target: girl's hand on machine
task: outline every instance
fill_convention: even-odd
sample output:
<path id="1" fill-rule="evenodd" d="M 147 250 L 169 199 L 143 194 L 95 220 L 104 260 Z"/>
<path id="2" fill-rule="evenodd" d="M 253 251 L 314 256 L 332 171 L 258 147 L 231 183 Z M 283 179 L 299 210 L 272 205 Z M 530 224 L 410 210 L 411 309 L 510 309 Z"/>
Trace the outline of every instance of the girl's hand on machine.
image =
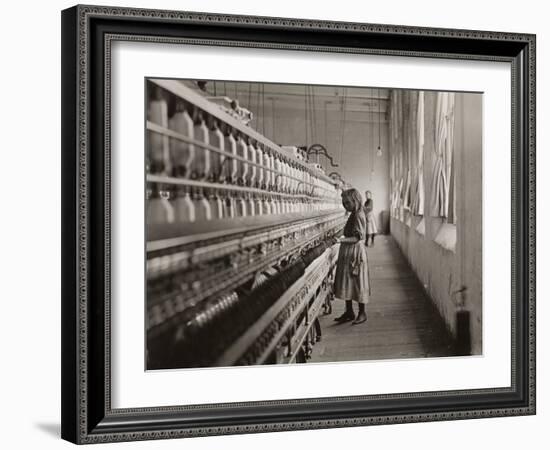
<path id="1" fill-rule="evenodd" d="M 344 243 L 354 243 L 358 242 L 358 238 L 356 237 L 342 237 L 339 242 Z"/>

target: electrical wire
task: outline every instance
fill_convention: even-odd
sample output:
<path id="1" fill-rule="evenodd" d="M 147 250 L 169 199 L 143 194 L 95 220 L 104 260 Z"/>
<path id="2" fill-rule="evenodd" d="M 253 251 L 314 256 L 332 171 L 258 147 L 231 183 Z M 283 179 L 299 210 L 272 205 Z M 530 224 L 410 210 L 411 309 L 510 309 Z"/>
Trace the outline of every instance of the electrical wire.
<path id="1" fill-rule="evenodd" d="M 378 89 L 378 100 L 377 98 L 378 104 L 378 149 L 382 148 L 381 147 L 381 125 L 380 106 L 380 89 Z"/>
<path id="2" fill-rule="evenodd" d="M 369 175 L 371 183 L 372 183 L 372 177 L 374 174 L 374 109 L 372 106 L 370 109 L 371 134 L 371 138 L 370 159 L 370 171 Z M 371 98 L 375 97 L 374 96 L 374 89 L 371 89 Z"/>
<path id="3" fill-rule="evenodd" d="M 327 103 L 325 100 L 324 105 L 324 136 L 325 146 L 328 146 L 328 127 L 327 108 Z"/>
<path id="4" fill-rule="evenodd" d="M 275 98 L 273 97 L 271 98 L 272 110 L 272 134 L 271 132 L 272 141 L 275 142 Z"/>
<path id="5" fill-rule="evenodd" d="M 312 146 L 315 142 L 315 140 L 313 130 L 313 118 L 311 104 L 311 86 L 307 85 L 307 104 L 308 108 L 309 124 L 308 122 L 310 139 Z"/>
<path id="6" fill-rule="evenodd" d="M 305 119 L 305 137 L 306 151 L 309 146 L 308 133 L 308 111 L 307 94 L 307 90 L 308 88 L 307 84 L 304 88 L 304 99 Z"/>
<path id="7" fill-rule="evenodd" d="M 317 125 L 315 110 L 314 93 L 314 87 L 310 85 L 310 94 L 311 116 L 311 126 L 312 144 L 316 144 L 320 141 L 318 141 L 317 133 L 317 129 L 316 125 Z M 318 161 L 316 162 L 320 163 L 320 158 L 318 155 Z"/>
<path id="8" fill-rule="evenodd" d="M 311 124 L 311 129 L 312 141 L 314 144 L 318 142 L 317 137 L 315 108 L 314 97 L 314 87 L 310 85 L 310 97 L 311 119 L 312 117 Z"/>
<path id="9" fill-rule="evenodd" d="M 263 126 L 262 129 L 262 133 L 265 137 L 265 84 L 262 83 L 262 110 L 263 118 L 262 122 Z"/>
<path id="10" fill-rule="evenodd" d="M 344 88 L 343 92 L 342 107 L 341 131 L 340 145 L 339 162 L 340 166 L 342 164 L 344 152 L 344 146 L 345 124 L 346 115 L 347 99 L 347 88 Z"/>
<path id="11" fill-rule="evenodd" d="M 327 109 L 327 103 L 325 100 L 324 105 L 324 143 L 325 147 L 328 147 L 328 128 Z M 325 170 L 328 168 L 328 161 L 326 165 L 327 166 Z M 327 170 L 327 174 L 328 172 L 328 170 Z"/>

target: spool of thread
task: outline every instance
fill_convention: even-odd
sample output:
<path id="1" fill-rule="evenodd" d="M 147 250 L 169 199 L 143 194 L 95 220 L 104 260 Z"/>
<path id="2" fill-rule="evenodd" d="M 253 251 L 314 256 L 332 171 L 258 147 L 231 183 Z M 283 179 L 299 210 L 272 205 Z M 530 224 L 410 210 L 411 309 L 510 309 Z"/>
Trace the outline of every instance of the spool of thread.
<path id="1" fill-rule="evenodd" d="M 173 167 L 173 175 L 176 177 L 189 177 L 193 160 L 194 159 L 196 150 L 194 144 L 172 138 L 170 141 L 170 150 Z M 176 111 L 173 117 L 169 121 L 169 128 L 190 139 L 194 139 L 194 128 L 193 121 L 182 103 L 176 104 Z"/>
<path id="2" fill-rule="evenodd" d="M 167 187 L 162 187 L 158 186 L 153 187 L 151 196 L 147 202 L 147 225 L 173 223 L 175 220 L 175 215 L 173 206 L 170 200 L 170 192 Z"/>
<path id="3" fill-rule="evenodd" d="M 175 217 L 175 221 L 179 223 L 186 222 L 192 222 L 196 221 L 195 206 L 193 202 L 190 197 L 189 188 L 184 186 L 180 186 L 176 191 L 175 197 L 172 202 L 174 209 Z"/>
<path id="4" fill-rule="evenodd" d="M 204 180 L 210 178 L 210 162 L 211 154 L 210 150 L 205 147 L 209 145 L 209 131 L 201 115 L 199 115 L 198 119 L 195 123 L 194 128 L 194 139 L 204 145 L 204 147 L 196 148 L 196 154 L 193 163 L 192 177 L 195 179 Z"/>
<path id="5" fill-rule="evenodd" d="M 159 173 L 163 172 L 169 174 L 172 172 L 170 156 L 169 140 L 168 136 L 152 131 L 148 131 L 149 146 L 148 147 L 148 155 L 150 163 L 150 171 L 153 173 Z M 168 103 L 162 91 L 158 88 L 154 88 L 153 97 L 150 101 L 148 107 L 148 120 L 156 124 L 166 128 L 168 127 Z"/>
<path id="6" fill-rule="evenodd" d="M 232 184 L 236 184 L 237 180 L 237 172 L 238 168 L 236 159 L 231 158 L 227 161 L 224 160 L 224 172 L 223 178 L 225 182 Z M 236 156 L 237 154 L 237 144 L 235 139 L 233 135 L 229 129 L 225 138 L 225 150 L 226 152 Z"/>
<path id="7" fill-rule="evenodd" d="M 246 162 L 249 158 L 249 154 L 248 156 L 249 149 L 248 145 L 242 137 L 240 137 L 237 142 L 237 155 L 244 159 L 244 161 L 237 161 L 237 183 L 240 185 L 245 186 L 249 185 L 249 164 Z"/>
<path id="8" fill-rule="evenodd" d="M 210 174 L 209 181 L 217 183 L 223 183 L 224 177 L 222 171 L 224 163 L 225 157 L 223 153 L 211 152 L 211 169 Z M 225 149 L 225 139 L 222 132 L 219 128 L 217 123 L 213 123 L 213 127 L 210 131 L 210 145 L 223 152 Z"/>

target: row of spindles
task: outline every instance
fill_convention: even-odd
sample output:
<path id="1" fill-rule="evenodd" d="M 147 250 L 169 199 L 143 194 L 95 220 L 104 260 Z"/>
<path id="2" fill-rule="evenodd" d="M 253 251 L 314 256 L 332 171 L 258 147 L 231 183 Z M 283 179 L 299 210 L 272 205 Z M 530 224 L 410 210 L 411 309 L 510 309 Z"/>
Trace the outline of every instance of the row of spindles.
<path id="1" fill-rule="evenodd" d="M 154 131 L 149 131 L 150 156 L 149 169 L 150 173 L 211 182 L 232 184 L 291 194 L 312 194 L 332 191 L 332 185 L 311 174 L 304 168 L 293 162 L 289 162 L 270 149 L 264 149 L 259 143 L 254 143 L 245 136 L 236 136 L 231 133 L 224 135 L 221 131 L 218 124 L 214 122 L 210 130 L 203 119 L 199 119 L 199 123 L 193 123 L 188 113 L 184 111 L 185 119 L 170 119 L 185 123 L 185 129 L 171 123 L 168 128 L 189 139 L 189 143 Z M 152 117 L 151 121 L 155 123 L 156 118 Z M 165 127 L 160 119 L 160 125 Z"/>
<path id="2" fill-rule="evenodd" d="M 165 367 L 169 364 L 179 367 L 209 366 L 249 327 L 277 301 L 284 292 L 304 274 L 305 268 L 323 253 L 327 247 L 325 242 L 321 242 L 289 265 L 279 270 L 259 286 L 249 291 L 239 289 L 214 295 L 198 303 L 186 305 L 183 301 L 179 302 L 174 300 L 166 301 L 161 305 L 156 305 L 148 310 L 148 328 L 152 329 L 161 324 L 171 317 L 177 315 L 178 326 L 161 333 L 154 333 L 149 343 L 156 358 L 150 360 L 149 364 L 155 368 Z M 277 330 L 282 328 L 293 311 L 289 307 L 286 313 L 277 315 L 246 354 L 246 358 L 241 358 L 236 364 L 252 364 L 268 347 Z M 293 308 L 300 302 L 294 301 Z"/>
<path id="3" fill-rule="evenodd" d="M 325 200 L 303 199 L 266 194 L 252 194 L 244 192 L 198 188 L 186 186 L 175 186 L 150 183 L 147 195 L 148 203 L 148 223 L 152 224 L 161 223 L 196 222 L 229 218 L 298 213 L 304 213 L 334 209 L 334 204 Z"/>
<path id="4" fill-rule="evenodd" d="M 169 118 L 168 94 L 159 88 L 155 88 L 149 102 L 148 121 L 176 133 L 186 139 L 180 139 L 164 134 L 157 129 L 148 129 L 148 173 L 182 181 L 189 180 L 220 185 L 218 189 L 166 183 L 150 183 L 148 190 L 150 223 L 182 221 L 193 221 L 324 210 L 336 207 L 338 202 L 336 189 L 333 185 L 284 155 L 278 153 L 181 99 L 176 99 Z M 234 186 L 253 188 L 249 192 L 230 189 Z"/>

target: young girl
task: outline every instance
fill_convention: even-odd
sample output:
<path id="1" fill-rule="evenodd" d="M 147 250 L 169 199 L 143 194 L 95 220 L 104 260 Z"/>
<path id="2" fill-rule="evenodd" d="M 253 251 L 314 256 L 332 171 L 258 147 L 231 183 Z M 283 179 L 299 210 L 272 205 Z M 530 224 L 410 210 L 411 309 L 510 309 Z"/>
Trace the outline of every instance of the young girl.
<path id="1" fill-rule="evenodd" d="M 340 240 L 340 246 L 334 285 L 334 291 L 335 297 L 346 301 L 346 311 L 340 316 L 334 319 L 338 322 L 353 321 L 353 325 L 367 321 L 365 306 L 369 299 L 370 289 L 366 249 L 364 243 L 366 232 L 367 223 L 360 194 L 356 189 L 350 189 L 342 192 L 342 203 L 345 209 L 351 213 L 344 228 L 344 238 Z M 359 313 L 355 318 L 352 301 L 359 302 Z"/>
<path id="2" fill-rule="evenodd" d="M 374 246 L 374 240 L 377 230 L 375 218 L 373 210 L 373 205 L 372 194 L 370 191 L 366 191 L 366 201 L 364 205 L 367 223 L 366 245 L 369 246 L 369 236 L 371 239 L 371 246 Z"/>

